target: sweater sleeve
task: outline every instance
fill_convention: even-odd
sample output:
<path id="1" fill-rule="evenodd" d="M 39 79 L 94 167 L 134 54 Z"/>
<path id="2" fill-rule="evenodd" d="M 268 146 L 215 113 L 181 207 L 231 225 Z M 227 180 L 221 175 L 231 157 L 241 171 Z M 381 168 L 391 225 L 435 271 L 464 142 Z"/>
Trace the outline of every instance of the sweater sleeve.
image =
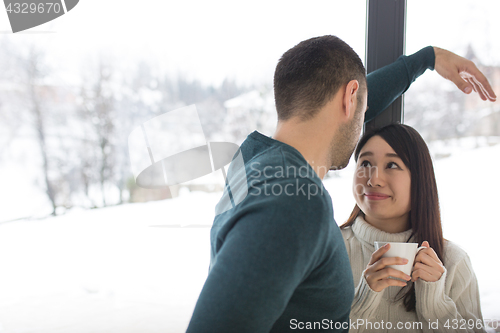
<path id="1" fill-rule="evenodd" d="M 478 285 L 469 257 L 466 255 L 453 267 L 445 268 L 445 271 L 439 280 L 435 282 L 427 282 L 419 279 L 415 282 L 416 298 L 416 309 L 419 320 L 424 323 L 424 332 L 485 332 L 483 320 L 481 312 Z"/>
<path id="2" fill-rule="evenodd" d="M 431 45 L 409 56 L 402 55 L 393 63 L 383 67 L 367 75 L 368 103 L 367 101 L 368 109 L 365 115 L 365 122 L 372 120 L 407 90 L 414 81 L 428 69 L 434 70 L 435 60 L 434 48 Z"/>
<path id="3" fill-rule="evenodd" d="M 285 199 L 270 195 L 265 205 L 254 205 L 240 214 L 237 221 L 225 238 L 201 292 L 190 323 L 187 332 L 251 333 L 269 332 L 286 307 L 296 288 L 320 259 L 324 252 L 326 227 L 328 226 L 324 204 L 318 196 L 312 197 L 308 201 L 296 194 Z M 304 208 L 310 213 L 304 214 Z"/>
<path id="4" fill-rule="evenodd" d="M 363 272 L 361 275 L 360 281 L 358 285 L 355 289 L 355 293 L 353 302 L 351 308 L 350 318 L 351 322 L 357 322 L 358 319 L 369 320 L 373 319 L 381 302 L 383 291 L 377 292 L 371 289 L 366 280 Z"/>

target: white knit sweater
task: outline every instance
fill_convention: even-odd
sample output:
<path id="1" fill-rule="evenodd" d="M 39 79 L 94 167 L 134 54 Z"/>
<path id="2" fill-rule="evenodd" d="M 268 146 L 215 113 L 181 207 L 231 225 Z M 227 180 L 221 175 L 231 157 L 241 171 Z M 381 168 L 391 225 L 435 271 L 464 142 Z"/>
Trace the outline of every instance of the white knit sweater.
<path id="1" fill-rule="evenodd" d="M 374 250 L 374 241 L 397 242 L 406 242 L 411 234 L 411 230 L 399 233 L 387 233 L 376 228 L 367 223 L 362 217 L 358 217 L 352 226 L 343 229 L 342 233 L 350 260 L 355 286 L 355 294 L 350 316 L 351 322 L 350 332 L 484 332 L 480 303 L 477 281 L 468 256 L 461 248 L 449 241 L 445 241 L 444 252 L 444 259 L 445 271 L 439 280 L 435 282 L 427 282 L 419 279 L 415 282 L 416 302 L 416 311 L 408 312 L 404 309 L 403 300 L 396 296 L 402 287 L 391 286 L 380 292 L 373 291 L 366 282 L 363 274 Z"/>

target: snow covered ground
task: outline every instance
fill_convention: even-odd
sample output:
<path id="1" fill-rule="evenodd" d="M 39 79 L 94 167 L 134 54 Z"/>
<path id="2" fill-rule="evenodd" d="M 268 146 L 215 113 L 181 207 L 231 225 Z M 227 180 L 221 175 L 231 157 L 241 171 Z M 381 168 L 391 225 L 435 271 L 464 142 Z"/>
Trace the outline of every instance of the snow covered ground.
<path id="1" fill-rule="evenodd" d="M 72 210 L 62 216 L 40 220 L 22 220 L 0 224 L 0 332 L 17 333 L 113 333 L 152 332 L 173 333 L 185 331 L 198 296 L 208 272 L 209 256 L 209 231 L 219 193 L 210 194 L 193 192 L 172 200 L 119 206 L 96 210 Z M 450 158 L 438 160 L 435 165 L 439 188 L 445 237 L 457 243 L 469 253 L 479 281 L 484 319 L 500 319 L 500 286 L 496 281 L 500 268 L 496 257 L 500 228 L 500 219 L 492 208 L 498 204 L 500 183 L 498 168 L 500 161 L 500 145 L 453 153 Z M 332 197 L 337 222 L 342 224 L 355 204 L 351 194 L 352 168 L 324 181 Z M 8 218 L 0 212 L 0 222 Z M 8 220 L 14 216 L 9 212 Z"/>

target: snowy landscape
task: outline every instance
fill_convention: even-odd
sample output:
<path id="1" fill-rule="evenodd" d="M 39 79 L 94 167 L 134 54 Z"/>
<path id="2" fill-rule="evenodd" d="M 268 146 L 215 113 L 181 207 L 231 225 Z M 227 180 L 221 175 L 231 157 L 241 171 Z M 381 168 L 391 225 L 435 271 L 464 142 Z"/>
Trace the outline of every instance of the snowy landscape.
<path id="1" fill-rule="evenodd" d="M 177 333 L 185 331 L 200 291 L 208 272 L 209 258 L 209 233 L 214 213 L 214 207 L 221 193 L 184 192 L 177 198 L 155 202 L 130 204 L 93 210 L 71 209 L 61 216 L 41 219 L 19 220 L 0 224 L 0 332 L 23 333 L 159 332 Z M 494 256 L 500 232 L 500 219 L 489 211 L 498 204 L 500 149 L 499 144 L 474 148 L 462 148 L 447 158 L 435 161 L 445 238 L 453 241 L 466 250 L 471 258 L 479 283 L 484 319 L 500 319 L 500 288 L 496 279 L 500 269 Z M 351 195 L 352 162 L 349 167 L 326 180 L 325 185 L 332 197 L 337 223 L 343 223 L 355 203 Z M 36 190 L 31 191 L 33 201 L 37 200 Z"/>
<path id="2" fill-rule="evenodd" d="M 152 118 L 194 103 L 207 141 L 240 144 L 253 129 L 271 136 L 276 125 L 272 76 L 278 60 L 285 50 L 305 39 L 332 33 L 341 37 L 364 59 L 366 41 L 366 0 L 335 1 L 319 0 L 308 6 L 300 1 L 255 1 L 251 3 L 228 1 L 140 1 L 109 0 L 105 1 L 83 1 L 70 13 L 26 33 L 12 34 L 6 12 L 0 11 L 0 173 L 0 333 L 184 333 L 209 269 L 210 229 L 224 182 L 221 170 L 187 183 L 160 190 L 148 190 L 137 187 L 131 170 L 128 141 L 131 131 Z M 499 203 L 500 125 L 500 102 L 482 102 L 476 93 L 465 95 L 430 69 L 404 95 L 404 123 L 416 128 L 429 145 L 435 164 L 445 238 L 458 244 L 469 254 L 479 283 L 483 318 L 500 328 L 500 286 L 496 279 L 500 272 L 496 249 L 500 232 L 500 218 L 490 210 Z M 405 48 L 407 56 L 431 44 L 442 47 L 472 60 L 489 79 L 496 94 L 500 96 L 500 44 L 495 32 L 500 31 L 499 0 L 412 0 L 408 2 Z M 332 198 L 336 223 L 343 224 L 355 204 L 351 192 L 353 161 L 346 169 L 329 174 L 324 183 Z M 183 132 L 192 135 L 187 126 L 177 125 Z"/>

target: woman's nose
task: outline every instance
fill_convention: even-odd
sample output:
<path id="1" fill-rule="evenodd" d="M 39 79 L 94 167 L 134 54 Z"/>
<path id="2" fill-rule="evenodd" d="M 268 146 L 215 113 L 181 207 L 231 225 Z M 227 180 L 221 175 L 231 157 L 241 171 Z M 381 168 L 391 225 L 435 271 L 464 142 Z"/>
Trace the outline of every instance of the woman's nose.
<path id="1" fill-rule="evenodd" d="M 373 187 L 381 187 L 385 186 L 385 182 L 380 173 L 379 175 L 379 170 L 377 166 L 370 168 L 370 173 L 368 177 L 367 184 L 368 186 Z"/>

